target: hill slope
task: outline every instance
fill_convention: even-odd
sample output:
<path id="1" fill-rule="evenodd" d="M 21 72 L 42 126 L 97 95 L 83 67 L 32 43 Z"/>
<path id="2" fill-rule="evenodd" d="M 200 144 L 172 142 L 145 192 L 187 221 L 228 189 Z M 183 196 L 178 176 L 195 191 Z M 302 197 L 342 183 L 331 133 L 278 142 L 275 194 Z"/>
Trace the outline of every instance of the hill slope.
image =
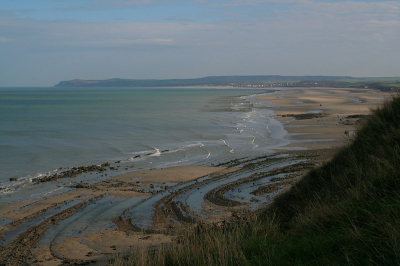
<path id="1" fill-rule="evenodd" d="M 178 87 L 201 86 L 221 86 L 244 87 L 313 87 L 362 88 L 366 87 L 386 91 L 395 91 L 400 89 L 400 77 L 385 78 L 381 77 L 373 78 L 357 78 L 346 76 L 290 76 L 268 75 L 258 75 L 256 76 L 214 76 L 191 79 L 165 79 L 161 80 L 153 79 L 123 79 L 117 78 L 102 80 L 88 80 L 76 79 L 68 81 L 61 81 L 53 87 L 65 87 L 69 88 L 76 87 L 106 87 L 110 88 L 115 87 Z"/>
<path id="2" fill-rule="evenodd" d="M 288 82 L 311 81 L 326 81 L 352 80 L 353 78 L 345 76 L 290 76 L 268 75 L 259 75 L 255 76 L 214 76 L 190 79 L 164 79 L 160 80 L 156 79 L 121 79 L 117 78 L 104 80 L 86 80 L 76 79 L 68 81 L 62 81 L 54 87 L 158 87 L 181 86 L 224 86 L 232 84 L 238 84 L 249 83 L 253 84 L 277 82 Z"/>

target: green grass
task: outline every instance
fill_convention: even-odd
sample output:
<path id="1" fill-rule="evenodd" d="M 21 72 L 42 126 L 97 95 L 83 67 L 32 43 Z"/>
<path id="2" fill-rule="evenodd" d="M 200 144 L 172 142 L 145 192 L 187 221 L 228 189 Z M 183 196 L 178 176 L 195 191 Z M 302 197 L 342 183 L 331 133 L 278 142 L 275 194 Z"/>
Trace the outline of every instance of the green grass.
<path id="1" fill-rule="evenodd" d="M 176 243 L 162 247 L 154 253 L 145 248 L 139 249 L 125 258 L 118 257 L 114 265 L 400 265 L 400 96 L 387 101 L 374 111 L 360 127 L 354 141 L 337 153 L 331 161 L 323 166 L 310 172 L 288 192 L 278 197 L 268 209 L 253 220 L 235 224 L 221 229 L 215 226 L 207 226 L 199 227 Z"/>

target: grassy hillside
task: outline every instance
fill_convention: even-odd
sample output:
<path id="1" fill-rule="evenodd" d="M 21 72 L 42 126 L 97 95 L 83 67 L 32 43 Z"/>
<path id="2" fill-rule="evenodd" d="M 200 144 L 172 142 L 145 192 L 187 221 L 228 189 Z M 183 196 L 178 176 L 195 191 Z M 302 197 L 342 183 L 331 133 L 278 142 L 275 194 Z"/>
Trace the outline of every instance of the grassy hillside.
<path id="1" fill-rule="evenodd" d="M 353 142 L 339 152 L 330 162 L 308 174 L 288 192 L 278 197 L 270 207 L 257 217 L 250 221 L 245 221 L 221 228 L 214 226 L 197 227 L 194 232 L 177 242 L 154 250 L 141 249 L 125 258 L 117 258 L 115 265 L 293 265 L 400 265 L 400 97 L 396 97 L 374 110 L 372 115 L 366 119 L 360 128 Z"/>

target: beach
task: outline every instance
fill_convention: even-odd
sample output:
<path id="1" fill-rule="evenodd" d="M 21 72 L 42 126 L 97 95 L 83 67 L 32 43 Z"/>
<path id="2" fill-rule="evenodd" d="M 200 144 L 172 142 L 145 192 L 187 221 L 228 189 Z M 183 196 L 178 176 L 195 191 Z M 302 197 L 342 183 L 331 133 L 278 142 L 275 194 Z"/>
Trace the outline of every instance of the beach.
<path id="1" fill-rule="evenodd" d="M 271 103 L 278 120 L 284 124 L 285 129 L 289 134 L 291 142 L 285 149 L 304 147 L 314 149 L 336 147 L 341 145 L 354 134 L 358 124 L 364 116 L 369 114 L 370 109 L 379 106 L 386 97 L 390 97 L 390 93 L 383 93 L 377 90 L 365 89 L 316 88 L 294 88 L 280 91 L 259 98 Z"/>
<path id="2" fill-rule="evenodd" d="M 359 124 L 372 108 L 380 104 L 390 94 L 368 89 L 306 88 L 289 88 L 254 96 L 263 103 L 259 112 L 273 111 L 273 119 L 283 125 L 284 133 L 280 132 L 279 142 L 271 149 L 261 155 L 260 149 L 252 156 L 248 154 L 214 161 L 213 165 L 182 165 L 137 169 L 128 167 L 126 162 L 116 162 L 92 169 L 104 178 L 96 182 L 81 181 L 69 185 L 71 189 L 63 193 L 56 193 L 30 200 L 19 201 L 0 206 L 0 235 L 1 239 L 0 262 L 10 265 L 17 264 L 51 265 L 92 263 L 103 265 L 118 252 L 122 252 L 140 246 L 155 246 L 173 241 L 199 224 L 214 223 L 220 226 L 233 221 L 248 219 L 271 203 L 274 197 L 287 190 L 307 172 L 323 164 L 342 146 L 350 141 Z M 117 168 L 126 169 L 120 174 L 114 174 Z M 67 180 L 71 177 L 65 175 L 57 180 Z M 44 183 L 55 182 L 51 180 Z"/>

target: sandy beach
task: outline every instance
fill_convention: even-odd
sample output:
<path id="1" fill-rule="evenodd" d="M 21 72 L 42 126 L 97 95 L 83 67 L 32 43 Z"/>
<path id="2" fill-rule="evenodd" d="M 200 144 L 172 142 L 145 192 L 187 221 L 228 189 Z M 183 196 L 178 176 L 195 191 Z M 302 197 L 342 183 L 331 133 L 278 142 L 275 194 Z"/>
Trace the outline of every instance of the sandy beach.
<path id="1" fill-rule="evenodd" d="M 365 89 L 318 88 L 294 88 L 279 91 L 259 98 L 271 103 L 274 112 L 277 116 L 276 119 L 283 123 L 285 128 L 289 134 L 287 137 L 292 141 L 285 149 L 289 149 L 301 147 L 312 149 L 317 149 L 335 147 L 342 145 L 346 140 L 350 138 L 363 116 L 368 115 L 371 108 L 378 106 L 386 97 L 390 97 L 390 93 L 383 93 L 377 90 Z"/>
<path id="2" fill-rule="evenodd" d="M 84 264 L 90 262 L 100 265 L 106 264 L 110 257 L 118 252 L 131 249 L 137 246 L 149 246 L 169 243 L 186 231 L 191 230 L 196 224 L 209 223 L 216 223 L 221 226 L 230 221 L 246 219 L 269 204 L 275 196 L 286 190 L 305 173 L 328 160 L 340 146 L 344 145 L 352 136 L 364 116 L 368 115 L 370 109 L 380 104 L 389 94 L 367 89 L 301 88 L 289 88 L 258 97 L 268 103 L 288 133 L 285 137 L 290 143 L 273 154 L 255 158 L 247 157 L 233 160 L 213 167 L 192 165 L 166 168 L 134 171 L 114 176 L 102 182 L 91 184 L 76 184 L 75 190 L 68 192 L 30 201 L 19 202 L 1 206 L 0 213 L 0 264 L 11 265 L 19 264 L 52 265 Z"/>

